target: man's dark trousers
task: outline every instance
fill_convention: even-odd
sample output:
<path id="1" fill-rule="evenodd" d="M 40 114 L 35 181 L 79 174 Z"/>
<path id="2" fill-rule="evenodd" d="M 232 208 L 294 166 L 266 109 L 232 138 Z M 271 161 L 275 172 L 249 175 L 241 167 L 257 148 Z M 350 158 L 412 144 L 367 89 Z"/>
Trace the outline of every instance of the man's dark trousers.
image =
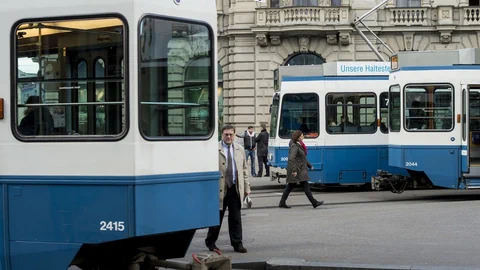
<path id="1" fill-rule="evenodd" d="M 243 245 L 242 240 L 241 208 L 241 202 L 236 190 L 236 183 L 229 188 L 227 188 L 227 192 L 223 202 L 223 208 L 220 212 L 220 225 L 215 227 L 211 227 L 209 228 L 206 240 L 205 239 L 206 244 L 215 244 L 219 236 L 220 231 L 225 211 L 226 211 L 227 207 L 229 212 L 228 218 L 229 232 L 231 245 L 234 247 L 238 247 L 239 245 Z"/>

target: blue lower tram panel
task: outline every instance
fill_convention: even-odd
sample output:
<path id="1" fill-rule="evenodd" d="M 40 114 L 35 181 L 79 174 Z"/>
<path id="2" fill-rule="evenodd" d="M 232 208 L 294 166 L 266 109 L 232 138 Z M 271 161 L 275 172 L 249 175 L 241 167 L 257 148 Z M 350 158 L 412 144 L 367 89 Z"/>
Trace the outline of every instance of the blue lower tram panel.
<path id="1" fill-rule="evenodd" d="M 310 163 L 314 166 L 314 170 L 309 172 L 310 182 L 317 184 L 327 184 L 360 185 L 371 182 L 371 176 L 376 175 L 376 171 L 380 169 L 402 175 L 407 175 L 407 171 L 401 168 L 395 168 L 388 165 L 388 147 L 385 145 L 373 145 L 371 146 L 333 146 L 309 147 L 307 157 Z M 288 159 L 289 147 L 269 147 L 269 152 L 273 154 L 273 160 L 270 165 L 281 168 L 286 168 Z"/>
<path id="2" fill-rule="evenodd" d="M 196 229 L 219 225 L 219 197 L 218 186 L 219 172 L 202 172 L 185 174 L 132 177 L 116 177 L 24 176 L 1 176 L 2 188 L 0 195 L 0 206 L 2 210 L 0 226 L 0 270 L 13 270 L 34 269 L 65 270 L 71 265 L 76 265 L 83 269 L 105 266 L 111 267 L 129 265 L 134 257 L 143 252 L 164 259 L 184 257 L 195 233 Z"/>

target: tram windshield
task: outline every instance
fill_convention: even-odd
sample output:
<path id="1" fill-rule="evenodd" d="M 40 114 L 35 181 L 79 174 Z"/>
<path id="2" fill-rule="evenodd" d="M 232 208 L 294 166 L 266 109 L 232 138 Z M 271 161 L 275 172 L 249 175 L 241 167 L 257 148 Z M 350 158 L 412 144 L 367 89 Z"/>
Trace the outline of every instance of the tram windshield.
<path id="1" fill-rule="evenodd" d="M 279 135 L 281 139 L 290 139 L 292 134 L 297 130 L 301 130 L 304 134 L 305 138 L 317 138 L 319 134 L 319 98 L 317 94 L 311 93 L 303 93 L 299 94 L 286 94 L 283 96 L 282 105 L 280 116 Z"/>
<path id="2" fill-rule="evenodd" d="M 270 113 L 271 113 L 270 130 L 270 136 L 271 138 L 275 138 L 277 130 L 277 124 L 279 108 L 280 99 L 278 94 L 275 94 L 273 98 Z"/>

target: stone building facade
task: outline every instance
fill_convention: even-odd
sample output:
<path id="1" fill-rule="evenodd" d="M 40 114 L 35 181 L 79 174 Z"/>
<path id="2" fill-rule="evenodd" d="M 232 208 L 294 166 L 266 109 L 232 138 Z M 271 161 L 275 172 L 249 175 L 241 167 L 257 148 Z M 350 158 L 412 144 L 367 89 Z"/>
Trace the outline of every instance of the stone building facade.
<path id="1" fill-rule="evenodd" d="M 255 126 L 258 132 L 261 123 L 270 124 L 269 108 L 273 94 L 273 71 L 282 65 L 320 64 L 324 62 L 343 61 L 378 61 L 377 57 L 351 25 L 356 17 L 360 17 L 381 1 L 370 0 L 216 0 L 218 19 L 218 52 L 220 80 L 219 85 L 220 103 L 223 104 L 221 122 L 234 124 L 240 132 L 250 125 Z M 441 50 L 465 48 L 480 48 L 480 5 L 478 0 L 390 0 L 363 22 L 396 52 L 406 50 Z M 389 60 L 390 52 L 368 32 L 364 32 L 367 37 L 379 50 L 385 59 Z"/>

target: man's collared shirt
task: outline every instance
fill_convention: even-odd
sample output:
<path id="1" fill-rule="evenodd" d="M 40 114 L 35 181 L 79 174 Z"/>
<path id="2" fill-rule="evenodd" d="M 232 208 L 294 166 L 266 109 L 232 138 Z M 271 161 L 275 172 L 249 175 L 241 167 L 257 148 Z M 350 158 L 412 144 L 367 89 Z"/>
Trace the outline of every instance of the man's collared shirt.
<path id="1" fill-rule="evenodd" d="M 222 142 L 223 150 L 227 159 L 227 167 L 228 165 L 228 147 L 230 147 L 230 152 L 232 160 L 233 168 L 232 167 L 233 177 L 233 184 L 237 183 L 236 182 L 236 165 L 234 157 L 234 152 L 233 143 L 229 145 L 225 144 L 223 140 Z"/>

